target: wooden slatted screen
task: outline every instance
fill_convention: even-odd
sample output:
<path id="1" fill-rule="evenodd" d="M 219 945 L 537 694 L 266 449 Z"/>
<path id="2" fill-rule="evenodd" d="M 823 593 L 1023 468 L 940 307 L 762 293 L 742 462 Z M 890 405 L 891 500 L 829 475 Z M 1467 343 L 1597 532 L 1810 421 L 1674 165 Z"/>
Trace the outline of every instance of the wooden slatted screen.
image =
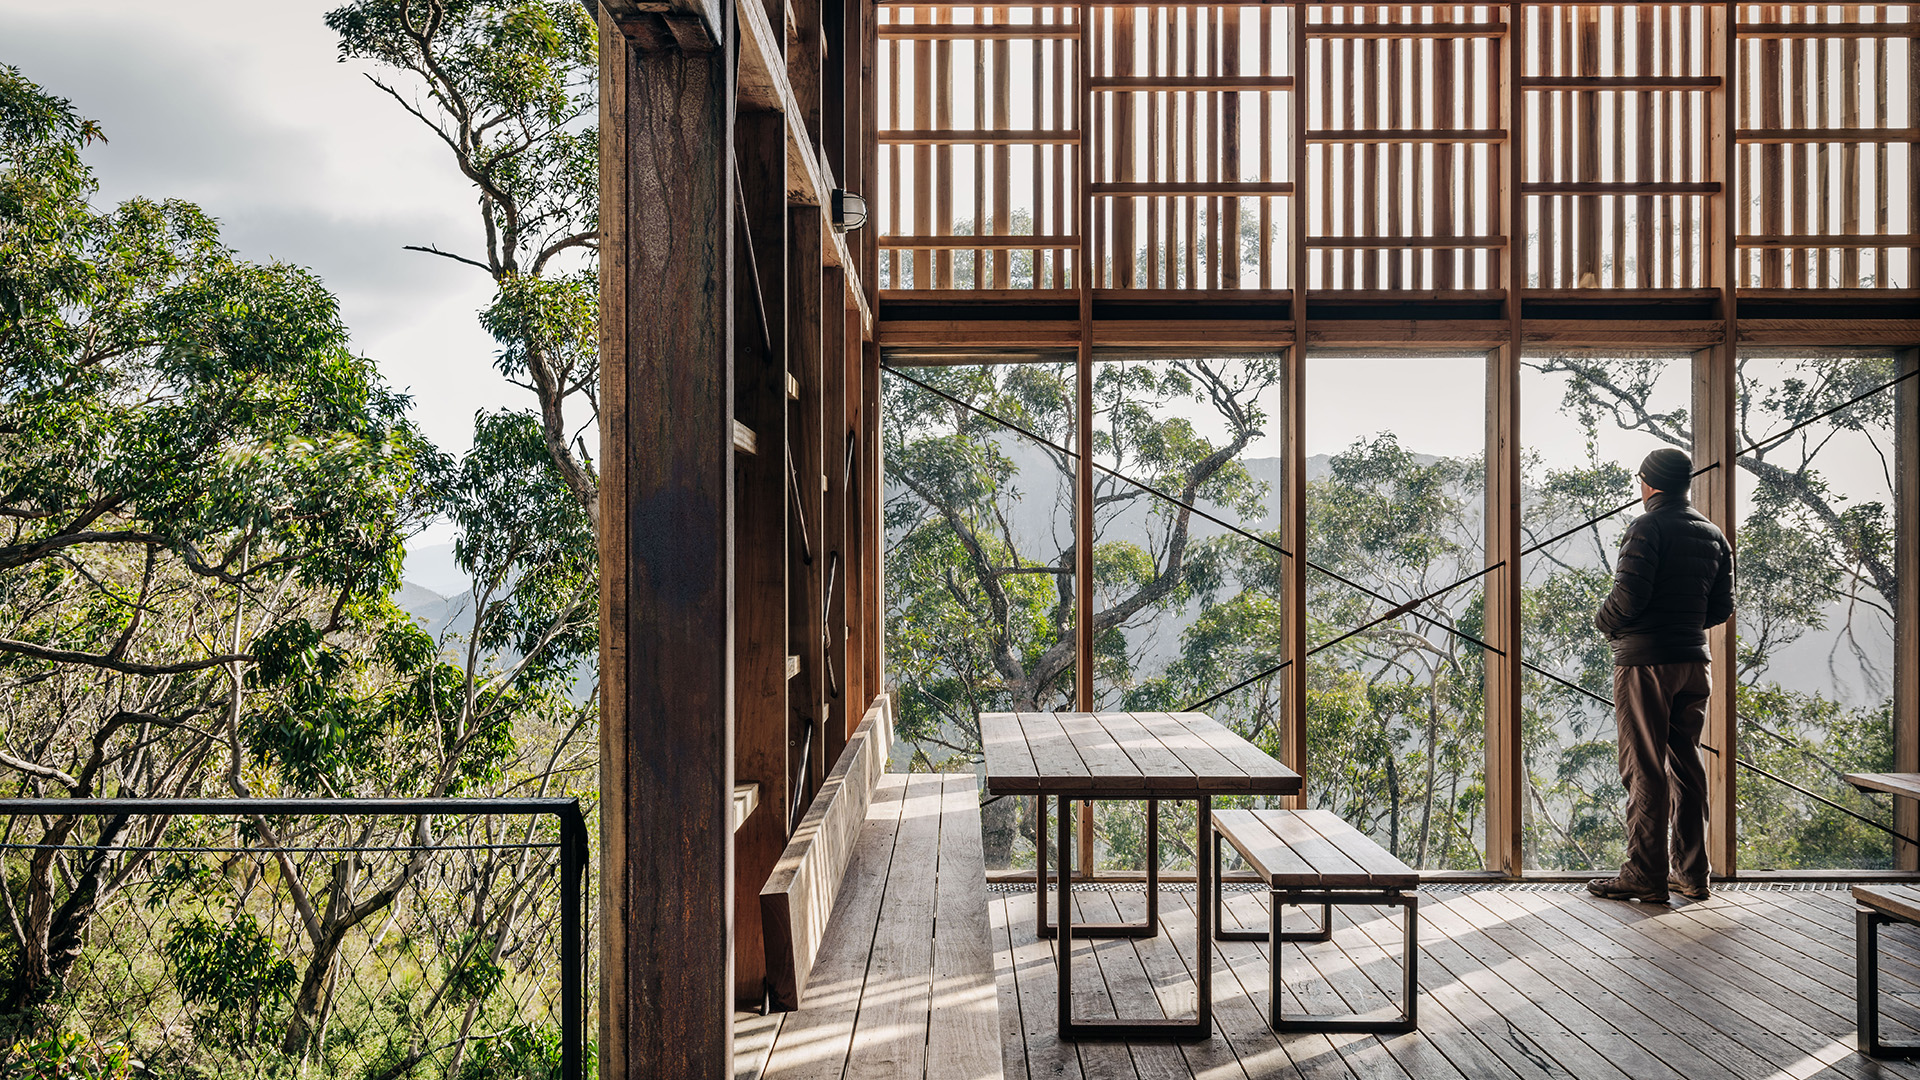
<path id="1" fill-rule="evenodd" d="M 882 0 L 880 8 L 881 287 L 891 293 L 1077 291 L 1076 260 L 1087 252 L 1095 292 L 1192 296 L 1289 290 L 1290 245 L 1304 245 L 1306 286 L 1319 293 L 1496 293 L 1507 279 L 1501 259 L 1518 258 L 1512 280 L 1529 291 L 1618 290 L 1709 293 L 1719 283 L 1709 269 L 1731 223 L 1739 288 L 1913 289 L 1916 63 L 1912 6 L 1784 6 L 1681 3 L 1468 5 L 1163 3 L 997 7 L 928 6 Z M 1502 155 L 1519 146 L 1520 221 L 1505 221 Z M 1715 116 L 1730 116 L 1737 148 L 1733 177 L 1720 176 Z M 1295 195 L 1306 199 L 1304 235 L 1290 236 Z M 1521 50 L 1519 86 L 1505 86 L 1509 48 Z M 1305 130 L 1294 132 L 1293 93 L 1305 94 Z M 1304 72 L 1293 72 L 1295 34 L 1304 34 Z M 1723 71 L 1727 33 L 1736 34 L 1734 71 Z M 1086 139 L 1088 176 L 1076 176 L 1077 142 Z M 1304 176 L 1293 176 L 1297 140 L 1305 140 Z M 1074 231 L 1083 203 L 1089 236 Z"/>

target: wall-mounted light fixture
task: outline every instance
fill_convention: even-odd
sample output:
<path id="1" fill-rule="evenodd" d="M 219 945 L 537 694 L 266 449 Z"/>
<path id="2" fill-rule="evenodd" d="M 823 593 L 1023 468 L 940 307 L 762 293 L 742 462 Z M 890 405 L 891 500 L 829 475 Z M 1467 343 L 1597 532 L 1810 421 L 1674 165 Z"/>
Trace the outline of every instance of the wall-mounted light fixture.
<path id="1" fill-rule="evenodd" d="M 866 223 L 868 215 L 866 202 L 861 196 L 842 189 L 832 189 L 831 197 L 832 226 L 836 232 L 843 233 L 861 228 Z"/>

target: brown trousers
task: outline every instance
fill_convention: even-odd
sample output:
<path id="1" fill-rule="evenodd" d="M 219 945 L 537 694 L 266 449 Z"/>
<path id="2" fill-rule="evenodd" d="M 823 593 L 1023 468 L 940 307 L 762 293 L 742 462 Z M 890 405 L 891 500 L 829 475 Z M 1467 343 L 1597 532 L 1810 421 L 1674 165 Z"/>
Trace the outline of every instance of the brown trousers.
<path id="1" fill-rule="evenodd" d="M 1636 887 L 1665 888 L 1669 869 L 1687 884 L 1705 884 L 1709 870 L 1705 844 L 1706 774 L 1699 748 L 1711 690 L 1708 663 L 1697 662 L 1639 666 L 1615 666 L 1614 679 L 1620 773 L 1628 795 L 1626 813 L 1626 859 L 1619 874 L 1621 882 Z M 1667 842 L 1671 828 L 1671 865 Z"/>

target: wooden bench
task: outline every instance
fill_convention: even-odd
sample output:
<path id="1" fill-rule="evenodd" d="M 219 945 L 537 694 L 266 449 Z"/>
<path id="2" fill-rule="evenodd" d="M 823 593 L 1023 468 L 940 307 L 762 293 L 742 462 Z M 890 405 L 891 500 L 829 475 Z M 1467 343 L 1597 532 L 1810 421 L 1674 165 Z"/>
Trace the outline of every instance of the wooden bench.
<path id="1" fill-rule="evenodd" d="M 972 774 L 885 774 L 891 719 L 882 699 L 863 721 L 804 818 L 761 894 L 774 1012 L 736 1019 L 736 1080 L 880 1076 L 910 1080 L 1003 1080 L 997 995 L 976 780 Z"/>
<path id="2" fill-rule="evenodd" d="M 890 698 L 878 696 L 848 741 L 782 853 L 760 895 L 771 1009 L 787 1012 L 798 1007 L 850 862 L 876 785 L 885 771 L 892 740 Z"/>
<path id="3" fill-rule="evenodd" d="M 1417 872 L 1327 810 L 1216 810 L 1212 816 L 1215 865 L 1220 866 L 1221 841 L 1229 842 L 1269 887 L 1271 900 L 1268 931 L 1223 930 L 1222 886 L 1216 874 L 1213 901 L 1215 936 L 1223 940 L 1270 940 L 1270 1025 L 1279 1032 L 1409 1032 L 1417 1028 Z M 1403 956 L 1403 1012 L 1398 1018 L 1287 1016 L 1282 1011 L 1281 942 L 1330 941 L 1332 930 L 1331 908 L 1337 905 L 1396 906 L 1402 908 L 1406 935 Z M 1283 906 L 1318 904 L 1321 909 L 1321 925 L 1313 931 L 1282 931 L 1281 914 Z"/>
<path id="4" fill-rule="evenodd" d="M 1854 885 L 1851 891 L 1856 904 L 1857 954 L 1857 1050 L 1872 1057 L 1920 1057 L 1920 1045 L 1889 1045 L 1880 1041 L 1878 941 L 1880 925 L 1897 921 L 1920 926 L 1920 888 L 1906 885 Z"/>

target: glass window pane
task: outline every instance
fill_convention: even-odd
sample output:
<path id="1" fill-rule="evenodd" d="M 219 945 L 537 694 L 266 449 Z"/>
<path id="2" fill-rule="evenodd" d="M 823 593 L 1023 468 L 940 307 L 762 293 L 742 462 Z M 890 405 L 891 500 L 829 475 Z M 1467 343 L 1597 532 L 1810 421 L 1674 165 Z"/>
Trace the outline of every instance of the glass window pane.
<path id="1" fill-rule="evenodd" d="M 886 660 L 895 698 L 895 770 L 974 770 L 980 754 L 979 713 L 1071 709 L 1074 703 L 1072 584 L 1075 364 L 1058 362 L 910 367 L 884 377 Z M 982 815 L 988 869 L 1033 867 L 1032 800 L 1002 799 L 985 804 Z M 1028 437 L 981 413 L 1011 421 L 1058 448 Z"/>
<path id="2" fill-rule="evenodd" d="M 1313 354 L 1308 367 L 1308 641 L 1324 648 L 1308 661 L 1308 794 L 1313 805 L 1331 808 L 1413 866 L 1478 870 L 1483 865 L 1485 822 L 1483 669 L 1480 650 L 1452 630 L 1479 635 L 1483 561 L 1485 356 L 1346 356 Z M 1431 596 L 1405 614 L 1374 622 L 1401 604 Z"/>
<path id="3" fill-rule="evenodd" d="M 1610 704 L 1613 666 L 1610 643 L 1592 620 L 1609 591 L 1623 532 L 1641 508 L 1608 515 L 1607 511 L 1638 498 L 1634 472 L 1647 453 L 1665 446 L 1690 451 L 1691 358 L 1584 355 L 1529 355 L 1523 359 L 1521 393 L 1523 549 L 1570 532 L 1523 557 L 1522 656 L 1541 671 L 1523 673 L 1523 865 L 1529 868 L 1613 870 L 1624 859 L 1624 789 L 1619 779 L 1615 714 Z"/>
<path id="4" fill-rule="evenodd" d="M 1277 355 L 1104 355 L 1095 361 L 1094 461 L 1110 471 L 1095 473 L 1095 699 L 1100 709 L 1159 711 L 1183 710 L 1279 664 L 1284 643 L 1281 598 L 1284 567 L 1279 547 L 1283 360 Z M 1283 678 L 1271 674 L 1202 710 L 1276 755 Z M 1105 802 L 1096 807 L 1096 859 L 1100 869 L 1145 870 L 1146 809 L 1142 802 Z M 1162 803 L 1161 859 L 1168 869 L 1192 868 L 1195 804 Z"/>
<path id="5" fill-rule="evenodd" d="M 1780 440 L 1784 431 L 1896 377 L 1896 362 L 1888 356 L 1825 357 L 1746 355 L 1739 360 L 1737 412 L 1741 445 L 1763 444 L 1742 458 L 1737 478 L 1737 680 L 1741 754 L 1755 766 L 1880 822 L 1892 823 L 1891 798 L 1859 794 L 1842 780 L 1843 773 L 1892 770 L 1893 615 L 1896 593 L 1894 515 L 1894 390 L 1885 390 Z M 1743 769 L 1737 786 L 1740 868 L 1889 868 L 1893 854 L 1891 836 L 1751 769 Z"/>

